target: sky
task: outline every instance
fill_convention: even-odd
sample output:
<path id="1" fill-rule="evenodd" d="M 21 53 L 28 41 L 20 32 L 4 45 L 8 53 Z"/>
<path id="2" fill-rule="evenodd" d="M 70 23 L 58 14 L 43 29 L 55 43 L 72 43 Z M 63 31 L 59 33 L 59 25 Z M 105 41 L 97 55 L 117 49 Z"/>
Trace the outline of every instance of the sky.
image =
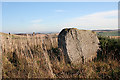
<path id="1" fill-rule="evenodd" d="M 39 32 L 43 33 L 44 32 L 59 32 L 64 28 L 75 28 L 88 30 L 105 29 L 117 29 L 118 27 L 118 2 L 3 2 L 2 5 L 2 32 L 9 33 L 7 32 L 16 33 L 24 33 Z"/>

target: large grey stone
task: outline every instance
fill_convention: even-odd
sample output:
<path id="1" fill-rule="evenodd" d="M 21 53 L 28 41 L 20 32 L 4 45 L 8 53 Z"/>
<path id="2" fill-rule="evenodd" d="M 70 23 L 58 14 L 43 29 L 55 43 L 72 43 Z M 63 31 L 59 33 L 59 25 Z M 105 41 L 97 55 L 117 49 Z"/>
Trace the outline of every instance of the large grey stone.
<path id="1" fill-rule="evenodd" d="M 65 57 L 65 61 L 68 62 L 72 63 L 73 64 L 77 64 L 90 60 L 96 56 L 97 52 L 98 48 L 99 50 L 99 44 L 98 46 L 99 41 L 95 32 L 88 30 L 79 30 L 75 28 L 65 28 L 67 29 L 63 29 L 58 36 L 58 47 L 61 48 L 62 52 L 63 51 Z"/>

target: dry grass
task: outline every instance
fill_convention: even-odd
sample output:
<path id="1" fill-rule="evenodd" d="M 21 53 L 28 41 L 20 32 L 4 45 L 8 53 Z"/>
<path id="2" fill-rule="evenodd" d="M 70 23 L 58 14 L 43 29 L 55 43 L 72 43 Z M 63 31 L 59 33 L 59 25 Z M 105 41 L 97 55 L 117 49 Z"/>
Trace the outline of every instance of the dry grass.
<path id="1" fill-rule="evenodd" d="M 2 46 L 1 44 L 2 52 L 2 58 L 3 62 L 2 77 L 5 78 L 93 78 L 91 79 L 96 78 L 102 79 L 105 78 L 119 79 L 120 77 L 120 66 L 118 61 L 111 59 L 106 60 L 108 61 L 96 60 L 79 65 L 76 65 L 66 64 L 64 60 L 64 55 L 61 50 L 61 49 L 58 48 L 57 35 L 53 34 L 49 35 L 41 35 L 43 34 L 32 36 L 23 36 L 3 34 L 1 32 L 2 38 L 1 36 Z"/>
<path id="2" fill-rule="evenodd" d="M 6 77 L 17 78 L 33 78 L 37 77 L 38 78 L 53 77 L 50 68 L 51 66 L 48 67 L 49 64 L 51 64 L 48 57 L 45 56 L 45 53 L 47 56 L 47 50 L 50 50 L 52 48 L 57 47 L 57 40 L 55 36 L 53 37 L 52 35 L 36 36 L 24 36 L 12 35 L 2 34 L 1 40 L 2 44 L 1 46 L 2 50 L 3 67 L 2 71 L 3 73 L 3 77 L 8 78 Z"/>

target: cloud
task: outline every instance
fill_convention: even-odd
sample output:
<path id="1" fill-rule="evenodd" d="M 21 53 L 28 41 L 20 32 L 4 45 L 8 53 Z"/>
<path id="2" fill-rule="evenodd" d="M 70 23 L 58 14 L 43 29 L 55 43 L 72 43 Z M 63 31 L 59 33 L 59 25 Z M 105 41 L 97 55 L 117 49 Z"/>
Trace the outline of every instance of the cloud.
<path id="1" fill-rule="evenodd" d="M 35 19 L 37 20 L 33 20 L 32 19 L 31 24 L 28 29 L 28 31 L 32 32 L 31 31 L 33 32 L 34 30 L 36 32 L 43 31 L 47 30 L 46 26 L 40 22 L 44 21 L 41 19 Z"/>
<path id="2" fill-rule="evenodd" d="M 29 25 L 27 30 L 31 32 L 55 32 L 57 30 L 52 28 L 54 27 L 52 25 L 40 24 L 32 24 L 30 27 Z"/>
<path id="3" fill-rule="evenodd" d="M 67 27 L 65 26 L 70 27 L 76 27 L 77 25 L 77 28 L 84 29 L 111 29 L 118 28 L 118 10 L 113 10 L 113 11 L 99 12 L 87 15 L 75 18 L 71 19 L 70 21 L 63 24 L 62 26 Z"/>
<path id="4" fill-rule="evenodd" d="M 64 12 L 64 10 L 62 10 L 58 9 L 60 10 L 55 10 L 55 12 Z"/>
<path id="5" fill-rule="evenodd" d="M 42 19 L 36 19 L 38 20 L 33 20 L 30 22 L 35 23 L 39 23 L 43 21 Z"/>
<path id="6" fill-rule="evenodd" d="M 33 31 L 37 32 L 40 31 L 44 31 L 45 30 L 45 26 L 41 24 L 33 24 L 29 27 L 29 31 Z"/>
<path id="7" fill-rule="evenodd" d="M 26 30 L 24 28 L 23 30 L 25 33 L 27 29 L 27 31 L 32 32 L 51 32 L 60 31 L 64 28 L 69 28 L 74 27 L 80 29 L 89 29 L 87 30 L 96 29 L 113 29 L 118 28 L 118 12 L 117 10 L 113 10 L 111 11 L 99 12 L 91 14 L 85 15 L 80 17 L 72 18 L 68 21 L 63 22 L 65 23 L 60 22 L 60 25 L 59 23 L 47 24 L 39 23 L 43 21 L 41 20 L 43 19 L 33 20 L 31 25 L 26 28 Z"/>

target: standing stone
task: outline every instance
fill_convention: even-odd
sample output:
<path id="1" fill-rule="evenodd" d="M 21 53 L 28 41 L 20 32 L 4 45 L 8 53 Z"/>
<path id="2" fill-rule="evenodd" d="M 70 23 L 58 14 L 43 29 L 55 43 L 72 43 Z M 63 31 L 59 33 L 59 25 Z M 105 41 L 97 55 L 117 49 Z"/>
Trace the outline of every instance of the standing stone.
<path id="1" fill-rule="evenodd" d="M 67 28 L 69 29 L 65 28 L 67 29 L 63 29 L 58 36 L 58 47 L 62 49 L 63 52 L 65 57 L 65 61 L 68 63 L 76 64 L 83 63 L 86 61 L 90 60 L 96 56 L 97 52 L 98 48 L 99 50 L 99 44 L 98 46 L 99 41 L 95 32 L 88 30 L 79 30 L 75 28 Z"/>

